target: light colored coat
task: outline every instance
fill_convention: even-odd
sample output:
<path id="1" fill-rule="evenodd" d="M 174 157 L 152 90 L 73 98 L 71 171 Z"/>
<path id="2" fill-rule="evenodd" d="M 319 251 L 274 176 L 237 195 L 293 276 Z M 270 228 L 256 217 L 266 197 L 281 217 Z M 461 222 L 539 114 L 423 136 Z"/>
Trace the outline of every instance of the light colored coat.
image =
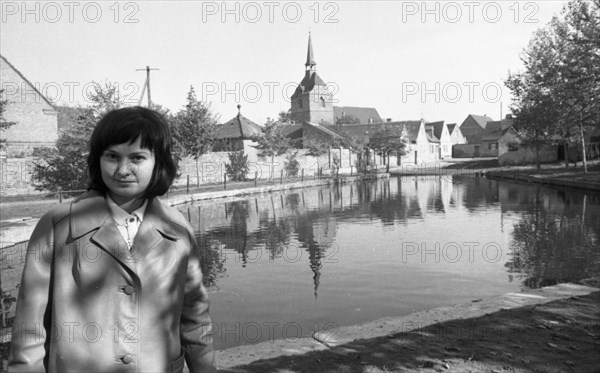
<path id="1" fill-rule="evenodd" d="M 207 293 L 202 283 L 199 249 L 190 225 L 180 213 L 155 199 L 149 201 L 131 251 L 127 247 L 112 218 L 104 197 L 96 192 L 90 192 L 71 203 L 61 204 L 44 215 L 38 223 L 29 242 L 25 267 L 18 297 L 9 358 L 9 372 L 182 372 L 185 358 L 192 373 L 214 370 L 214 357 Z"/>

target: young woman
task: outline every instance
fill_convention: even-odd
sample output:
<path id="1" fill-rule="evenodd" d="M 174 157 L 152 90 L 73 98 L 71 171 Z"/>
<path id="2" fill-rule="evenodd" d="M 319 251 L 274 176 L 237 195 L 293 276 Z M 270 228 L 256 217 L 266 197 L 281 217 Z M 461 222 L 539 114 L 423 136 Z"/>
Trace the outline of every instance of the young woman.
<path id="1" fill-rule="evenodd" d="M 207 292 L 202 283 L 198 245 L 190 225 L 180 213 L 166 206 L 156 198 L 166 192 L 175 177 L 176 167 L 171 154 L 171 138 L 166 120 L 155 111 L 140 107 L 112 110 L 99 121 L 91 137 L 88 170 L 91 181 L 88 192 L 72 202 L 59 205 L 43 216 L 37 225 L 28 244 L 26 261 L 18 298 L 9 359 L 9 372 L 182 372 L 185 360 L 191 372 L 215 371 Z"/>

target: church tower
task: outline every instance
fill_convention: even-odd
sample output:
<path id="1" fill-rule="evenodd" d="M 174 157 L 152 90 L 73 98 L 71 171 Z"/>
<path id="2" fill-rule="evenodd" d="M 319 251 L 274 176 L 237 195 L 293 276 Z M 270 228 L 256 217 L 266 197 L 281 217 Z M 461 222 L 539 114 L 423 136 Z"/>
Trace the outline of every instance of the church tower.
<path id="1" fill-rule="evenodd" d="M 310 122 L 318 124 L 334 124 L 333 94 L 333 90 L 325 84 L 321 78 L 316 74 L 316 63 L 314 59 L 311 37 L 309 32 L 307 59 L 305 65 L 305 75 L 301 82 L 291 97 L 291 119 L 297 123 Z"/>

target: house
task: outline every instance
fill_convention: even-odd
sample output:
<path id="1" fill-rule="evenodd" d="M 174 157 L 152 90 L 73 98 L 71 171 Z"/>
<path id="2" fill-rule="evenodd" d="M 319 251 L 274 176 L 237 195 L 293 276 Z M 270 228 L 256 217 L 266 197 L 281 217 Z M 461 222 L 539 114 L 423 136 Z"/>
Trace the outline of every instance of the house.
<path id="1" fill-rule="evenodd" d="M 3 115 L 6 121 L 17 123 L 1 133 L 2 138 L 6 141 L 6 156 L 11 157 L 21 157 L 31 155 L 35 147 L 55 147 L 58 135 L 57 112 L 53 104 L 39 91 L 37 87 L 33 84 L 3 56 L 0 55 L 0 68 L 3 93 L 2 99 L 7 101 L 5 111 Z"/>
<path id="2" fill-rule="evenodd" d="M 217 128 L 215 134 L 216 140 L 213 146 L 213 151 L 219 152 L 220 151 L 237 151 L 242 150 L 246 153 L 256 153 L 255 143 L 252 138 L 262 133 L 262 127 L 245 117 L 241 113 L 241 105 L 238 105 L 238 114 L 234 117 L 225 123 L 217 125 Z"/>
<path id="3" fill-rule="evenodd" d="M 481 137 L 481 146 L 480 153 L 482 157 L 496 157 L 499 155 L 498 150 L 498 142 L 501 137 L 503 133 L 504 126 L 502 124 L 503 121 L 492 121 L 488 122 Z M 512 119 L 510 124 L 506 125 L 506 129 L 507 128 L 512 126 Z"/>
<path id="4" fill-rule="evenodd" d="M 498 162 L 500 166 L 511 165 L 515 165 L 535 163 L 536 161 L 536 151 L 534 148 L 521 146 L 522 140 L 514 125 L 502 130 L 502 134 L 498 141 Z M 539 154 L 540 162 L 553 162 L 558 160 L 558 150 L 556 145 L 545 145 L 540 148 Z"/>
<path id="5" fill-rule="evenodd" d="M 383 121 L 379 114 L 375 108 L 363 107 L 343 106 L 339 107 L 334 105 L 334 123 L 331 124 L 338 124 L 339 120 L 345 117 L 351 117 L 357 119 L 360 124 L 371 124 L 380 123 Z"/>
<path id="6" fill-rule="evenodd" d="M 487 123 L 493 121 L 492 118 L 485 115 L 479 115 L 469 114 L 460 126 L 460 130 L 466 140 L 466 144 L 455 144 L 453 148 L 453 156 L 458 158 L 482 157 L 481 148 L 482 136 L 486 127 Z"/>
<path id="7" fill-rule="evenodd" d="M 498 159 L 500 165 L 513 165 L 533 163 L 537 162 L 536 149 L 533 147 L 529 147 L 523 146 L 523 139 L 514 125 L 508 126 L 504 125 L 502 135 L 498 141 Z M 580 144 L 570 145 L 557 135 L 551 136 L 554 144 L 542 145 L 539 150 L 539 159 L 541 163 L 563 161 L 567 157 L 571 163 L 582 160 L 582 150 Z M 585 128 L 584 131 L 584 139 L 586 146 L 586 158 L 589 160 L 600 157 L 600 129 Z"/>
<path id="8" fill-rule="evenodd" d="M 451 139 L 452 145 L 461 144 L 466 144 L 466 139 L 462 133 L 459 126 L 458 126 L 454 123 L 450 124 L 447 124 L 448 131 Z"/>
<path id="9" fill-rule="evenodd" d="M 439 158 L 442 159 L 447 158 L 452 156 L 452 141 L 447 125 L 445 125 L 444 121 L 439 121 L 437 122 L 430 122 L 425 124 L 427 132 L 431 134 L 437 141 L 439 144 Z"/>
<path id="10" fill-rule="evenodd" d="M 338 125 L 332 126 L 324 126 L 335 132 L 342 135 L 360 139 L 366 142 L 384 126 L 390 126 L 398 129 L 398 133 L 405 137 L 407 141 L 407 153 L 403 158 L 403 160 L 419 164 L 423 162 L 427 162 L 434 161 L 439 159 L 439 141 L 432 136 L 427 134 L 424 120 L 415 120 L 413 121 L 401 121 L 387 122 L 383 124 Z"/>

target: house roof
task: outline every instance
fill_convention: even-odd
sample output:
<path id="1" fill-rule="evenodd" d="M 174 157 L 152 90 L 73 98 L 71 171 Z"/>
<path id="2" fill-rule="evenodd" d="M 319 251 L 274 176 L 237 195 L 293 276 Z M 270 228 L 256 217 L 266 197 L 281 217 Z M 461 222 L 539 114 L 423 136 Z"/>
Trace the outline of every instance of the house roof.
<path id="1" fill-rule="evenodd" d="M 318 130 L 324 133 L 333 138 L 340 138 L 344 137 L 343 135 L 330 129 L 331 128 L 327 128 L 327 126 L 314 123 L 310 122 L 306 122 L 305 121 L 304 126 L 312 126 L 313 128 Z"/>
<path id="2" fill-rule="evenodd" d="M 487 123 L 486 127 L 481 135 L 481 140 L 484 141 L 496 141 L 501 137 L 503 133 L 502 128 L 501 121 L 492 121 Z"/>
<path id="3" fill-rule="evenodd" d="M 479 115 L 469 114 L 470 117 L 475 120 L 475 122 L 481 126 L 481 128 L 485 129 L 488 122 L 490 122 L 494 120 L 486 115 Z"/>
<path id="4" fill-rule="evenodd" d="M 481 137 L 481 141 L 496 141 L 509 129 L 513 127 L 514 120 L 510 119 L 504 119 L 500 121 L 494 121 L 488 122 Z"/>
<path id="5" fill-rule="evenodd" d="M 428 141 L 432 143 L 440 143 L 440 140 L 437 138 L 431 133 L 427 131 L 426 132 L 426 136 Z"/>
<path id="6" fill-rule="evenodd" d="M 13 70 L 42 98 L 48 105 L 54 109 L 56 109 L 52 103 L 36 88 L 36 86 L 31 83 L 22 73 L 3 56 L 0 53 L 0 58 Z"/>
<path id="7" fill-rule="evenodd" d="M 323 126 L 340 134 L 350 135 L 361 138 L 368 138 L 377 132 L 381 128 L 384 126 L 389 126 L 396 127 L 400 129 L 403 129 L 407 137 L 411 143 L 415 143 L 419 133 L 421 122 L 420 120 L 417 121 L 399 121 L 374 124 L 346 125 L 323 125 Z"/>
<path id="8" fill-rule="evenodd" d="M 277 124 L 282 134 L 287 137 L 294 139 L 301 138 L 303 134 L 302 127 L 303 129 L 303 124 Z"/>
<path id="9" fill-rule="evenodd" d="M 449 134 L 452 134 L 454 130 L 456 127 L 456 123 L 451 123 L 453 124 L 447 124 L 447 126 Z"/>
<path id="10" fill-rule="evenodd" d="M 432 131 L 435 138 L 439 140 L 441 139 L 441 135 L 443 131 L 444 121 L 439 121 L 435 122 L 430 122 L 425 124 L 426 126 L 426 131 Z"/>
<path id="11" fill-rule="evenodd" d="M 262 128 L 258 125 L 239 113 L 234 118 L 223 124 L 218 125 L 215 135 L 218 139 L 234 138 L 239 139 L 249 139 L 253 136 L 262 134 Z"/>
<path id="12" fill-rule="evenodd" d="M 334 106 L 334 119 L 336 120 L 340 118 L 345 115 L 347 116 L 351 116 L 359 120 L 361 124 L 377 123 L 381 123 L 382 119 L 375 108 L 365 107 L 341 106 L 343 107 Z"/>

